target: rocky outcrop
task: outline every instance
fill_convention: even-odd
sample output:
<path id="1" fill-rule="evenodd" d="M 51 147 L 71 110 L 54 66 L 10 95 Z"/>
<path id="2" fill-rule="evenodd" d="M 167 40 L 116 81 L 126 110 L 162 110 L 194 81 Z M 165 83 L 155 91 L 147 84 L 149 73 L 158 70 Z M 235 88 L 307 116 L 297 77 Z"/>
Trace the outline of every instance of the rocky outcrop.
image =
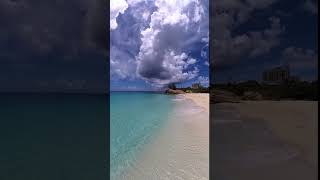
<path id="1" fill-rule="evenodd" d="M 184 94 L 185 92 L 181 90 L 178 90 L 168 89 L 164 92 L 167 94 Z"/>
<path id="2" fill-rule="evenodd" d="M 241 98 L 237 96 L 233 93 L 228 91 L 223 90 L 219 90 L 213 89 L 212 91 L 211 89 L 210 95 L 211 103 L 221 103 L 225 102 L 232 103 L 236 103 L 240 102 Z"/>

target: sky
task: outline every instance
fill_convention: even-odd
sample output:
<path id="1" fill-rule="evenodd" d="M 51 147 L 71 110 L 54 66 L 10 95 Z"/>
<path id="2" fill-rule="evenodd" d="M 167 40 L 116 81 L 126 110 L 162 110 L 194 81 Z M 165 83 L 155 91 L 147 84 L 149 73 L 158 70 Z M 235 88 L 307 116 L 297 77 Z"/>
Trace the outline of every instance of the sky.
<path id="1" fill-rule="evenodd" d="M 263 71 L 275 67 L 282 65 L 289 65 L 291 74 L 299 77 L 303 80 L 317 80 L 318 74 L 318 1 L 310 0 L 245 0 L 241 1 L 233 0 L 215 0 L 211 2 L 210 20 L 212 36 L 210 36 L 210 50 L 211 54 L 210 63 L 211 72 L 210 84 L 231 82 L 232 81 L 239 82 L 239 81 L 254 80 L 261 81 Z"/>
<path id="2" fill-rule="evenodd" d="M 110 4 L 100 0 L 0 0 L 0 92 L 89 92 L 99 93 L 109 91 L 109 82 L 112 90 L 151 90 L 160 89 L 170 82 L 176 82 L 180 86 L 188 86 L 195 82 L 208 83 L 209 78 L 211 84 L 230 81 L 261 80 L 261 71 L 283 64 L 290 64 L 292 74 L 306 80 L 312 80 L 317 79 L 318 71 L 318 0 L 211 0 L 209 5 L 209 0 L 112 0 Z"/>
<path id="3" fill-rule="evenodd" d="M 208 47 L 209 29 L 209 4 L 208 0 L 111 0 L 110 6 L 110 87 L 112 91 L 121 90 L 159 90 L 164 88 L 170 83 L 176 83 L 178 87 L 184 87 L 191 86 L 192 83 L 199 82 L 208 87 L 209 65 Z"/>
<path id="4" fill-rule="evenodd" d="M 104 1 L 98 0 L 70 0 L 66 1 L 62 0 L 43 0 L 39 1 L 35 0 L 0 0 L 0 92 L 89 92 L 98 93 L 106 91 L 109 78 L 108 65 L 108 43 L 107 37 L 109 29 L 106 22 L 108 9 Z"/>

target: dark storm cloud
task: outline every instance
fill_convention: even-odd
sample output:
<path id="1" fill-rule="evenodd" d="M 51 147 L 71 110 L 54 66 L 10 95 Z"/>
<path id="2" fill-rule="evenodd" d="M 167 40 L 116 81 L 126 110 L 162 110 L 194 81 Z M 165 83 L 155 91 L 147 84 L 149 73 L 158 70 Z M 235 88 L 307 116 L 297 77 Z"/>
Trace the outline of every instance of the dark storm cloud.
<path id="1" fill-rule="evenodd" d="M 58 78 L 67 81 L 77 81 L 86 82 L 102 73 L 97 71 L 106 70 L 101 67 L 106 65 L 106 58 L 108 46 L 107 34 L 108 30 L 107 11 L 107 2 L 99 0 L 89 1 L 91 0 L 69 1 L 57 0 L 53 1 L 49 0 L 19 0 L 15 1 L 9 0 L 2 0 L 0 3 L 0 61 L 1 77 L 13 80 L 9 83 L 1 83 L 0 90 L 20 87 L 20 89 L 35 89 L 40 88 L 36 82 L 42 81 L 40 84 L 52 84 L 53 80 L 59 82 Z M 100 85 L 103 86 L 102 81 L 105 76 L 100 76 Z M 92 71 L 92 65 L 97 66 L 95 71 Z M 84 67 L 90 67 L 91 73 Z M 92 86 L 99 86 L 98 83 Z M 85 87 L 78 85 L 76 87 Z M 54 88 L 53 84 L 50 88 Z"/>

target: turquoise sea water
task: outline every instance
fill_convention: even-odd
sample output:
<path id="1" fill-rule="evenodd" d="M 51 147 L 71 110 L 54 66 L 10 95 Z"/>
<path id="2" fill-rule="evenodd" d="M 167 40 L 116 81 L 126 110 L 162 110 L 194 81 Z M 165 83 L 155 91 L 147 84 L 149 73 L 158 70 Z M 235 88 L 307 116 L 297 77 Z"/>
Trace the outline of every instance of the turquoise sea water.
<path id="1" fill-rule="evenodd" d="M 110 118 L 110 131 L 111 135 L 110 144 L 110 172 L 111 180 L 118 180 L 121 175 L 130 167 L 133 167 L 139 154 L 148 142 L 152 141 L 152 138 L 166 121 L 174 106 L 173 97 L 169 95 L 153 93 L 133 92 L 112 92 L 110 98 Z"/>

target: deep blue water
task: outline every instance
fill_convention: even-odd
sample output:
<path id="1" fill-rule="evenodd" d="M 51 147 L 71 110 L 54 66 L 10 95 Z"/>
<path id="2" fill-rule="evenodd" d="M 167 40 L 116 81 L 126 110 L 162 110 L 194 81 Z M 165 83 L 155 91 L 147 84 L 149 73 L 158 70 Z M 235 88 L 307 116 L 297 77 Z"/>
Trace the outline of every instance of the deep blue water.
<path id="1" fill-rule="evenodd" d="M 117 180 L 119 175 L 123 174 L 129 168 L 133 166 L 140 153 L 148 142 L 152 140 L 153 135 L 156 134 L 168 118 L 173 107 L 173 96 L 158 93 L 128 92 L 112 92 L 110 98 L 110 128 L 111 132 L 110 143 L 110 166 L 111 180 Z"/>

